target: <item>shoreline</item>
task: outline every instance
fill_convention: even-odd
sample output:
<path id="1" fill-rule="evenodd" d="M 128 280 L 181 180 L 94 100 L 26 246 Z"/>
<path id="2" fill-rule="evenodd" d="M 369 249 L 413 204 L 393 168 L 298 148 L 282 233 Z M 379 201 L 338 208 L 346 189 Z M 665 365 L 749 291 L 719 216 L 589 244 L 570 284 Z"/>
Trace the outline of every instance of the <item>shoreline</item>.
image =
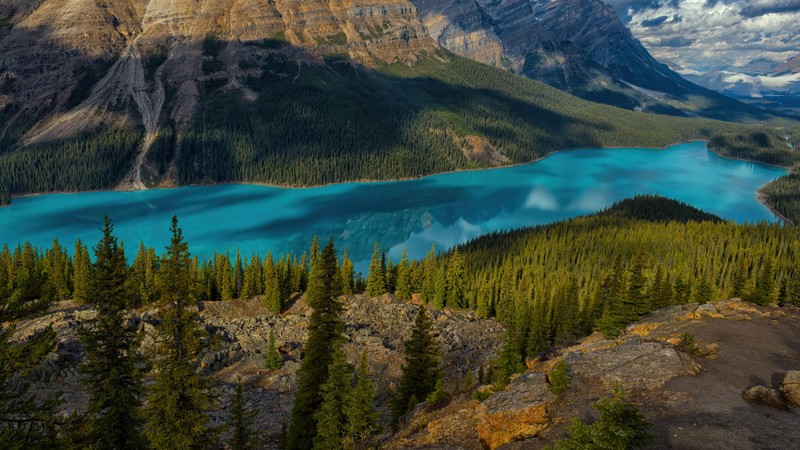
<path id="1" fill-rule="evenodd" d="M 338 185 L 394 182 L 418 180 L 436 176 L 466 172 L 470 172 L 511 168 L 533 164 L 558 153 L 582 150 L 614 150 L 631 148 L 657 150 L 666 150 L 671 147 L 698 142 L 706 142 L 706 150 L 720 158 L 762 165 L 787 170 L 787 175 L 791 173 L 791 168 L 783 166 L 740 158 L 722 155 L 708 147 L 708 141 L 701 139 L 692 139 L 672 143 L 658 147 L 638 147 L 622 146 L 591 148 L 587 147 L 580 147 L 554 150 L 531 161 L 491 167 L 469 168 L 463 168 L 447 171 L 432 173 L 415 177 L 392 178 L 383 180 L 363 179 L 341 181 L 310 185 L 275 184 L 260 182 L 239 181 L 198 183 L 183 185 L 159 186 L 142 190 L 131 190 L 114 188 L 74 191 L 57 191 L 20 194 L 11 196 L 11 205 L 0 205 L 1 208 L 12 206 L 14 199 L 51 195 L 108 192 L 143 192 L 153 190 L 164 190 L 188 187 L 239 185 L 258 186 L 282 189 L 313 189 Z M 785 223 L 794 226 L 794 222 L 790 220 L 774 209 L 768 202 L 763 190 L 771 181 L 761 186 L 756 192 L 755 199 L 763 205 L 774 215 Z"/>
<path id="2" fill-rule="evenodd" d="M 237 185 L 244 185 L 259 186 L 286 189 L 311 189 L 339 185 L 369 183 L 380 183 L 419 180 L 431 177 L 457 173 L 510 168 L 533 164 L 558 153 L 581 150 L 609 150 L 635 148 L 640 149 L 665 150 L 671 147 L 696 142 L 709 142 L 701 139 L 693 139 L 677 142 L 658 147 L 640 147 L 620 146 L 592 148 L 588 147 L 580 147 L 560 149 L 549 152 L 530 161 L 490 167 L 468 168 L 460 168 L 448 171 L 437 172 L 413 177 L 402 177 L 377 180 L 373 179 L 359 179 L 307 185 L 279 184 L 251 181 L 203 182 L 183 185 L 163 186 L 158 186 L 141 190 L 118 189 L 118 187 L 98 189 L 71 191 L 62 191 L 40 192 L 10 195 L 12 199 L 34 197 L 50 195 L 109 192 L 143 192 L 153 190 L 163 190 L 190 187 Z M 1 208 L 12 205 L 0 205 Z M 752 161 L 746 161 L 753 163 L 760 163 Z"/>

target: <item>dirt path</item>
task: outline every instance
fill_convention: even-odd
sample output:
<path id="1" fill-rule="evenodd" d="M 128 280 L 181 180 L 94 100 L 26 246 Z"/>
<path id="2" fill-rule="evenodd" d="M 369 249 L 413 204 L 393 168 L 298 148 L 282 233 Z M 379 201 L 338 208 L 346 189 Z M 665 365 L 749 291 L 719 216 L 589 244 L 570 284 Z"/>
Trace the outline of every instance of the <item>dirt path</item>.
<path id="1" fill-rule="evenodd" d="M 707 319 L 704 324 L 693 325 L 689 330 L 703 343 L 715 343 L 719 345 L 718 358 L 700 361 L 702 368 L 700 375 L 675 378 L 664 385 L 664 390 L 676 393 L 684 400 L 660 411 L 659 417 L 653 417 L 661 443 L 657 448 L 702 449 L 783 449 L 800 448 L 800 414 L 747 403 L 742 398 L 742 393 L 752 385 L 776 386 L 788 370 L 800 370 L 800 322 L 783 319 L 773 321 L 755 317 L 752 321 L 740 320 Z"/>

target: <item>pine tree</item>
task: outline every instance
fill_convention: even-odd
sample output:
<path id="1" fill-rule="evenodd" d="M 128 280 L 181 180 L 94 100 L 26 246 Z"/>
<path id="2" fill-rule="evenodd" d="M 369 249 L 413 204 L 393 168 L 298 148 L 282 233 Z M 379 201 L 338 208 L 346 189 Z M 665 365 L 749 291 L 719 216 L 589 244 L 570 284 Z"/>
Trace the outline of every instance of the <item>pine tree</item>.
<path id="1" fill-rule="evenodd" d="M 497 387 L 501 388 L 507 385 L 513 375 L 521 372 L 525 370 L 522 355 L 517 336 L 515 325 L 513 323 L 506 327 L 501 348 L 495 366 L 494 372 L 496 379 Z"/>
<path id="2" fill-rule="evenodd" d="M 425 399 L 435 388 L 436 383 L 440 376 L 439 364 L 440 360 L 441 349 L 431 336 L 432 321 L 427 314 L 424 307 L 420 307 L 412 332 L 411 338 L 405 342 L 405 361 L 402 367 L 402 375 L 397 394 L 391 405 L 393 419 L 395 423 L 407 412 L 411 399 Z"/>
<path id="3" fill-rule="evenodd" d="M 412 269 L 409 262 L 406 248 L 404 247 L 400 261 L 397 266 L 397 271 L 396 294 L 399 299 L 407 301 L 411 299 L 413 287 L 412 284 Z"/>
<path id="4" fill-rule="evenodd" d="M 367 281 L 366 294 L 371 297 L 381 296 L 387 292 L 385 283 L 386 279 L 384 269 L 383 255 L 377 242 L 374 245 L 374 251 L 371 259 Z"/>
<path id="5" fill-rule="evenodd" d="M 450 256 L 447 268 L 446 280 L 447 290 L 445 303 L 450 306 L 463 308 L 467 306 L 465 303 L 465 297 L 464 286 L 465 282 L 464 263 L 463 258 L 458 248 L 455 248 Z"/>
<path id="6" fill-rule="evenodd" d="M 268 253 L 267 259 L 264 264 L 263 270 L 264 274 L 264 284 L 265 288 L 264 303 L 267 309 L 274 314 L 280 314 L 282 307 L 282 303 L 279 273 L 273 260 L 272 255 Z"/>
<path id="7" fill-rule="evenodd" d="M 775 285 L 773 259 L 767 255 L 763 267 L 756 281 L 756 285 L 750 299 L 752 302 L 761 306 L 765 306 L 773 303 L 773 291 Z"/>
<path id="8" fill-rule="evenodd" d="M 235 260 L 233 274 L 234 283 L 233 284 L 233 298 L 241 298 L 241 294 L 243 286 L 244 277 L 244 273 L 242 261 L 239 249 L 237 246 L 235 257 Z"/>
<path id="9" fill-rule="evenodd" d="M 747 261 L 745 257 L 740 256 L 737 263 L 733 279 L 732 292 L 733 297 L 742 299 L 745 298 L 746 294 L 745 290 L 749 274 L 748 271 Z"/>
<path id="10" fill-rule="evenodd" d="M 227 426 L 231 433 L 229 448 L 232 450 L 254 450 L 258 448 L 259 444 L 259 440 L 257 434 L 254 429 L 254 418 L 258 414 L 258 410 L 250 411 L 245 407 L 244 400 L 244 394 L 241 380 L 238 380 L 232 401 L 231 410 L 231 415 L 227 423 Z"/>
<path id="11" fill-rule="evenodd" d="M 354 283 L 354 266 L 352 261 L 349 257 L 349 253 L 346 247 L 343 254 L 342 263 L 340 269 L 342 288 L 342 293 L 345 295 L 350 295 L 353 293 Z"/>
<path id="12" fill-rule="evenodd" d="M 96 449 L 145 448 L 145 441 L 141 432 L 142 376 L 137 368 L 139 337 L 134 326 L 127 325 L 126 310 L 130 295 L 127 281 L 128 271 L 124 253 L 113 234 L 113 225 L 106 214 L 102 231 L 103 237 L 94 249 L 95 261 L 89 286 L 88 302 L 96 311 L 96 316 L 82 324 L 78 331 L 85 355 L 81 369 L 90 398 L 87 414 L 88 430 L 88 442 Z"/>
<path id="13" fill-rule="evenodd" d="M 314 417 L 317 423 L 317 431 L 313 441 L 313 450 L 336 450 L 353 447 L 344 445 L 348 440 L 349 425 L 348 421 L 349 403 L 352 397 L 352 368 L 347 362 L 341 340 L 335 344 L 332 361 L 328 368 L 328 380 L 321 386 L 322 402 Z"/>
<path id="14" fill-rule="evenodd" d="M 281 368 L 283 362 L 282 357 L 277 347 L 274 334 L 274 330 L 271 329 L 269 335 L 268 342 L 265 359 L 265 367 L 270 370 L 276 370 Z"/>
<path id="15" fill-rule="evenodd" d="M 704 304 L 709 302 L 713 300 L 714 296 L 714 288 L 705 277 L 701 277 L 693 293 L 693 302 L 700 304 Z"/>
<path id="16" fill-rule="evenodd" d="M 91 270 L 91 263 L 89 258 L 88 251 L 79 238 L 75 244 L 73 268 L 73 300 L 78 303 L 85 304 L 88 300 L 88 294 L 90 282 L 92 277 Z"/>
<path id="17" fill-rule="evenodd" d="M 421 293 L 421 301 L 426 304 L 434 300 L 435 294 L 436 267 L 435 256 L 435 246 L 432 244 L 431 248 L 424 259 L 422 266 L 423 270 Z"/>
<path id="18" fill-rule="evenodd" d="M 355 447 L 358 443 L 362 442 L 378 433 L 380 429 L 379 425 L 380 413 L 375 406 L 374 402 L 376 393 L 368 371 L 366 353 L 361 354 L 359 365 L 357 369 L 357 379 L 356 384 L 349 401 L 346 406 L 347 410 L 348 430 L 345 442 L 346 446 Z"/>
<path id="19" fill-rule="evenodd" d="M 339 317 L 343 308 L 337 297 L 341 294 L 341 282 L 333 241 L 331 240 L 319 256 L 308 284 L 318 286 L 306 295 L 310 304 L 315 305 L 309 321 L 308 339 L 304 347 L 304 355 L 301 367 L 297 373 L 297 387 L 287 441 L 288 450 L 311 448 L 317 429 L 316 413 L 323 402 L 321 388 L 328 380 L 328 367 L 332 361 L 334 345 L 342 338 L 343 324 Z"/>
<path id="20" fill-rule="evenodd" d="M 649 311 L 651 306 L 648 297 L 645 292 L 647 279 L 644 273 L 646 264 L 644 255 L 640 252 L 633 260 L 628 283 L 627 301 L 625 303 L 627 310 L 632 310 L 637 316 L 645 314 Z M 636 317 L 629 311 L 626 320 L 635 321 Z"/>
<path id="21" fill-rule="evenodd" d="M 435 292 L 433 300 L 434 307 L 438 309 L 442 309 L 446 306 L 447 294 L 447 270 L 444 268 L 439 268 L 437 272 L 435 284 Z"/>
<path id="22" fill-rule="evenodd" d="M 145 413 L 146 419 L 145 432 L 154 450 L 203 448 L 211 442 L 207 412 L 210 402 L 209 381 L 197 372 L 197 356 L 201 348 L 202 333 L 191 307 L 196 303 L 191 274 L 192 261 L 176 217 L 172 217 L 172 239 L 162 260 L 157 289 L 161 310 L 161 324 L 156 328 L 155 339 L 158 357 L 154 364 L 154 381 L 149 394 Z"/>

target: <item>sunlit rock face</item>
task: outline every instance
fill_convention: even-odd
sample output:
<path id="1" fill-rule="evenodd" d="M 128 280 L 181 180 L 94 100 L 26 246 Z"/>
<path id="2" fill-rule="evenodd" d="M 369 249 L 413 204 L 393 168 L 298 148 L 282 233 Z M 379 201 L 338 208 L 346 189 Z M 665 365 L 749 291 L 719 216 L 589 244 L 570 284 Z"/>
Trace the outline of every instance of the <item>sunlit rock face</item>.
<path id="1" fill-rule="evenodd" d="M 422 54 L 436 50 L 439 46 L 428 37 L 413 5 L 404 0 L 385 0 L 347 1 L 281 0 L 266 2 L 251 0 L 125 0 L 109 2 L 90 0 L 44 0 L 37 2 L 22 0 L 0 0 L 0 84 L 8 83 L 0 96 L 0 112 L 23 110 L 33 128 L 25 135 L 28 143 L 64 137 L 101 123 L 132 118 L 146 122 L 163 113 L 183 123 L 191 118 L 201 92 L 198 83 L 209 77 L 225 78 L 232 88 L 241 88 L 239 81 L 248 76 L 259 76 L 256 62 L 270 53 L 283 52 L 298 62 L 312 64 L 329 56 L 347 57 L 356 63 L 371 67 L 386 63 L 413 63 Z M 202 63 L 210 58 L 202 43 L 210 37 L 219 42 L 214 73 L 205 72 Z M 75 95 L 76 90 L 90 91 L 96 95 Z M 163 102 L 164 90 L 171 101 Z"/>

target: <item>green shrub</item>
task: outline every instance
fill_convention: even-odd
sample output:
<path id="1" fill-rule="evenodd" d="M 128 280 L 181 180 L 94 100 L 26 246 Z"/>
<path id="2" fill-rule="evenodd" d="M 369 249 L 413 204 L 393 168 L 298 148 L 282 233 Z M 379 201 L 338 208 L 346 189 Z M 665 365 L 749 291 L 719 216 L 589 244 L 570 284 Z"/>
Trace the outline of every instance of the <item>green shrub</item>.
<path id="1" fill-rule="evenodd" d="M 568 372 L 568 365 L 562 360 L 555 365 L 548 377 L 548 388 L 554 395 L 561 395 L 568 389 L 570 380 Z"/>
<path id="2" fill-rule="evenodd" d="M 613 397 L 601 400 L 592 406 L 600 413 L 600 419 L 590 425 L 588 425 L 575 418 L 570 429 L 570 437 L 556 441 L 554 445 L 555 450 L 624 449 L 632 449 L 645 448 L 655 441 L 655 436 L 650 433 L 652 424 L 646 420 L 633 403 L 623 400 L 621 392 L 617 392 Z"/>

